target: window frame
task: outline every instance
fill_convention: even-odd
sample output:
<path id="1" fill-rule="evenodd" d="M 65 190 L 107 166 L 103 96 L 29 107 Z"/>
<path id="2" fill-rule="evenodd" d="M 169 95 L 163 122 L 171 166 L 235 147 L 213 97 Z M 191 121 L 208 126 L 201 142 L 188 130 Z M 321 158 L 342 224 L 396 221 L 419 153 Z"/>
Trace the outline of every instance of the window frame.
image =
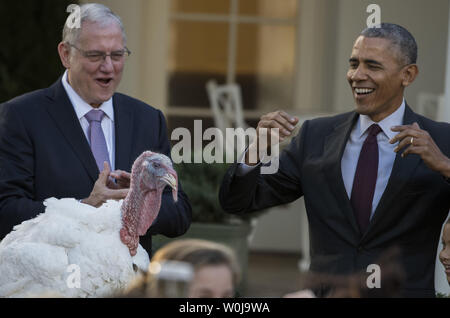
<path id="1" fill-rule="evenodd" d="M 169 0 L 169 26 L 172 22 L 179 21 L 202 22 L 208 22 L 227 23 L 229 30 L 227 39 L 228 43 L 226 81 L 227 84 L 235 82 L 236 78 L 237 55 L 238 49 L 238 29 L 240 24 L 273 25 L 286 25 L 293 26 L 295 30 L 295 38 L 298 43 L 299 40 L 299 32 L 298 28 L 300 15 L 300 0 L 295 0 L 297 3 L 297 9 L 294 18 L 276 18 L 260 16 L 239 15 L 239 3 L 246 0 L 230 0 L 230 10 L 228 14 L 205 13 L 181 13 L 172 11 L 172 0 Z M 180 106 L 167 104 L 167 111 L 169 116 L 192 117 L 213 117 L 211 109 L 197 106 Z M 257 119 L 268 110 L 261 109 L 258 104 L 255 110 L 243 110 L 244 119 Z M 294 45 L 294 66 L 293 73 L 296 72 L 298 61 L 298 44 Z M 293 82 L 294 92 L 298 79 L 294 75 Z M 293 91 L 291 101 L 295 104 L 295 95 Z M 169 73 L 168 66 L 168 60 L 166 60 L 166 72 Z M 170 93 L 167 88 L 166 94 L 167 100 Z M 293 104 L 288 108 L 296 108 Z"/>

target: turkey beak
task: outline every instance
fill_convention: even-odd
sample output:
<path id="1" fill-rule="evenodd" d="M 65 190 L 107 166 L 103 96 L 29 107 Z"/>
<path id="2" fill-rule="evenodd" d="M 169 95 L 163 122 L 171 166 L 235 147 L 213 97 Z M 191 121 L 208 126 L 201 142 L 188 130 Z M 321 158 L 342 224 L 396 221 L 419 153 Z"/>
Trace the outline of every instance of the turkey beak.
<path id="1" fill-rule="evenodd" d="M 161 179 L 164 182 L 172 188 L 172 192 L 174 201 L 177 202 L 178 198 L 177 193 L 178 188 L 177 181 L 177 174 L 174 172 L 176 171 L 170 171 L 164 175 Z"/>

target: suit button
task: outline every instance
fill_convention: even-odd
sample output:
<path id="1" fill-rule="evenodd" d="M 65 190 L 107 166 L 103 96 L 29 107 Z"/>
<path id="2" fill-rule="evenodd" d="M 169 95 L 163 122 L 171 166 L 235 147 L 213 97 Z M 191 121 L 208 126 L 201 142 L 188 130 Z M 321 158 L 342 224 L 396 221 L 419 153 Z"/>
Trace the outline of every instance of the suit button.
<path id="1" fill-rule="evenodd" d="M 363 252 L 364 250 L 363 246 L 358 246 L 357 249 L 358 252 Z"/>

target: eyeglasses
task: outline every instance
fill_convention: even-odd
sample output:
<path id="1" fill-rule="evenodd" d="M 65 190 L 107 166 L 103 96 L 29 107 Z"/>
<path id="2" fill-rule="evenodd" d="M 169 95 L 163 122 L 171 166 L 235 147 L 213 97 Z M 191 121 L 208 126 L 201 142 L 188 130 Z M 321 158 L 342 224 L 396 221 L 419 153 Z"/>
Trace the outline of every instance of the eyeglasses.
<path id="1" fill-rule="evenodd" d="M 121 62 L 127 57 L 131 55 L 131 51 L 126 47 L 122 50 L 115 51 L 108 54 L 104 52 L 100 51 L 85 51 L 81 49 L 70 43 L 66 43 L 70 46 L 76 49 L 86 58 L 90 61 L 96 63 L 103 61 L 105 61 L 107 56 L 109 56 L 113 62 Z"/>

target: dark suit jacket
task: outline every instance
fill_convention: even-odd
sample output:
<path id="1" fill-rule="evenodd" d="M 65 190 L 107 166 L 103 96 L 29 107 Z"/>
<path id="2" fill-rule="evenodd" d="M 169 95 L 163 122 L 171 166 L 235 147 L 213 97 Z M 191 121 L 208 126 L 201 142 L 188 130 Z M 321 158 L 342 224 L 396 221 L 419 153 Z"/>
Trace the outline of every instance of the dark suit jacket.
<path id="1" fill-rule="evenodd" d="M 434 296 L 434 277 L 436 253 L 441 227 L 448 213 L 450 205 L 450 186 L 440 174 L 429 169 L 418 155 L 410 155 L 403 159 L 397 154 L 389 181 L 366 233 L 360 233 L 342 178 L 341 161 L 346 144 L 353 127 L 359 116 L 354 112 L 331 117 L 317 119 L 305 122 L 301 130 L 288 147 L 280 156 L 280 165 L 278 173 L 271 175 L 260 175 L 260 167 L 241 177 L 235 175 L 237 165 L 231 167 L 224 178 L 220 193 L 220 201 L 223 208 L 230 213 L 244 213 L 294 201 L 303 195 L 308 217 L 310 235 L 311 271 L 335 274 L 347 274 L 362 270 L 366 271 L 368 265 L 376 262 L 380 255 L 390 247 L 397 246 L 401 251 L 401 263 L 406 273 L 407 280 L 403 292 L 403 296 Z M 429 133 L 445 155 L 450 157 L 450 124 L 438 123 L 416 114 L 407 106 L 404 118 L 404 125 L 416 122 Z"/>
<path id="2" fill-rule="evenodd" d="M 99 171 L 87 140 L 60 78 L 52 87 L 24 95 L 0 105 L 0 239 L 10 232 L 14 226 L 26 220 L 33 218 L 44 211 L 43 201 L 49 197 L 83 199 L 89 196 L 99 175 Z M 115 116 L 115 168 L 129 172 L 134 161 L 143 151 L 150 150 L 170 156 L 170 148 L 166 128 L 165 118 L 161 112 L 137 100 L 122 94 L 116 94 L 112 97 Z M 178 196 L 178 203 L 174 204 L 170 189 L 166 188 L 158 218 L 145 236 L 141 238 L 141 244 L 150 254 L 151 248 L 151 235 L 162 234 L 171 237 L 182 235 L 188 229 L 191 219 L 191 208 L 187 198 L 180 185 Z"/>

